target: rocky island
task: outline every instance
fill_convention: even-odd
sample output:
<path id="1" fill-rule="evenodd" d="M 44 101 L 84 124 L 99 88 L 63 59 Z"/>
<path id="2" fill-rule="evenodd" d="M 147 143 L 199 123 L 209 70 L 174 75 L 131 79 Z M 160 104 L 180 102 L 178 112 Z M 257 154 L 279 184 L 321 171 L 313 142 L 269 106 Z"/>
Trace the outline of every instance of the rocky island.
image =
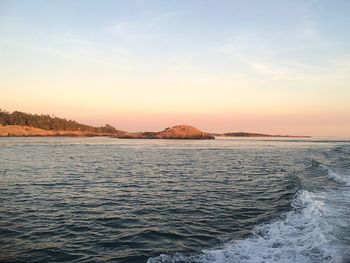
<path id="1" fill-rule="evenodd" d="M 171 127 L 159 132 L 143 132 L 129 133 L 125 133 L 114 136 L 113 137 L 125 139 L 198 139 L 215 139 L 215 137 L 209 133 L 203 132 L 191 126 L 187 125 L 176 125 L 178 126 Z"/>

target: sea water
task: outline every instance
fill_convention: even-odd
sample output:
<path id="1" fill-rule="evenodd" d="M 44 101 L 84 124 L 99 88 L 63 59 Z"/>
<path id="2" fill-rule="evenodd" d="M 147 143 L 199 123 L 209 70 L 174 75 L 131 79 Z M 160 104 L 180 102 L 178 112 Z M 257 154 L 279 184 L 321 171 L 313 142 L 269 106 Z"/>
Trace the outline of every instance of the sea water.
<path id="1" fill-rule="evenodd" d="M 350 262 L 350 142 L 346 140 L 312 139 L 266 139 L 238 138 L 203 141 L 181 140 L 123 140 L 111 138 L 0 138 L 0 262 L 146 262 L 150 263 L 185 262 Z"/>

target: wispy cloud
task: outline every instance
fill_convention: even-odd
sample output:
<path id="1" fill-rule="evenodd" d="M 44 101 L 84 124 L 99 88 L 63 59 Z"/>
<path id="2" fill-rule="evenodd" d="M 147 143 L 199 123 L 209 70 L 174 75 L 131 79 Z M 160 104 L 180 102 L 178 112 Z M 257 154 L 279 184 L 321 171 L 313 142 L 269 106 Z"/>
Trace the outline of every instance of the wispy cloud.
<path id="1" fill-rule="evenodd" d="M 291 80 L 298 80 L 305 79 L 306 76 L 295 68 L 270 63 L 272 64 L 264 63 L 266 64 L 258 63 L 252 63 L 251 66 L 252 68 L 255 72 L 263 77 L 262 81 L 267 81 L 286 80 L 284 81 Z"/>
<path id="2" fill-rule="evenodd" d="M 106 27 L 106 31 L 110 34 L 111 34 L 121 39 L 128 40 L 135 40 L 139 38 L 140 38 L 141 35 L 140 34 L 132 24 L 128 22 L 121 22 L 123 23 L 118 23 L 110 25 Z"/>
<path id="3" fill-rule="evenodd" d="M 347 64 L 343 61 L 334 63 L 334 57 L 319 56 L 318 60 L 308 59 L 310 52 L 321 52 L 325 51 L 327 47 L 331 46 L 335 49 L 336 43 L 331 43 L 323 38 L 318 29 L 317 25 L 309 16 L 305 16 L 302 28 L 298 28 L 300 43 L 297 47 L 292 43 L 286 43 L 282 37 L 277 34 L 269 37 L 249 30 L 243 31 L 231 38 L 228 42 L 217 47 L 213 48 L 213 52 L 221 56 L 221 58 L 237 65 L 241 65 L 251 70 L 259 80 L 263 82 L 278 81 L 314 80 L 327 78 L 332 79 L 335 75 L 344 77 L 344 72 Z M 224 59 L 221 55 L 225 55 Z"/>

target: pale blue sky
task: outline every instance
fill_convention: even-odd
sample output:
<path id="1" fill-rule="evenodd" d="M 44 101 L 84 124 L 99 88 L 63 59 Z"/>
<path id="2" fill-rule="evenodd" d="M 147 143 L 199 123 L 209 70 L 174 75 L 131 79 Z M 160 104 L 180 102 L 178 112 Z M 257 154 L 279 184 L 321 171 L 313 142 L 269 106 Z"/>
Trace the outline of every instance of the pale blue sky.
<path id="1" fill-rule="evenodd" d="M 257 119 L 267 119 L 282 131 L 300 133 L 304 131 L 316 134 L 350 134 L 350 124 L 346 120 L 350 113 L 350 1 L 149 1 L 145 0 L 125 1 L 0 1 L 0 106 L 6 109 L 54 113 L 98 124 L 101 119 L 125 129 L 149 129 L 167 126 L 164 120 L 166 113 L 172 121 L 194 122 L 206 129 L 216 128 L 220 130 L 244 129 L 270 131 L 267 126 L 253 126 Z M 134 125 L 141 113 L 152 120 L 159 118 L 150 127 L 146 124 Z M 239 122 L 239 114 L 248 114 L 251 122 Z M 320 120 L 307 127 L 307 117 Z M 211 113 L 213 120 L 203 118 Z M 224 118 L 221 124 L 216 123 L 219 117 Z M 288 119 L 283 123 L 277 121 L 281 119 Z M 130 116 L 123 119 L 119 115 Z M 304 129 L 294 129 L 298 125 Z M 323 118 L 329 113 L 332 117 Z M 301 121 L 294 124 L 295 118 Z"/>

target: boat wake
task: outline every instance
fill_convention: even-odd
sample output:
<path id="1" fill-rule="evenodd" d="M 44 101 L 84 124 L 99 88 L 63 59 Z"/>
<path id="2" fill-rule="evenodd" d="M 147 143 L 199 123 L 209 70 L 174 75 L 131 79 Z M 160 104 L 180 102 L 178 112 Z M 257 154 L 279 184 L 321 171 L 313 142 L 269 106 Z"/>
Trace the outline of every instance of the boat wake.
<path id="1" fill-rule="evenodd" d="M 215 249 L 203 250 L 200 255 L 165 254 L 149 259 L 147 263 L 187 263 L 191 262 L 212 263 L 219 263 L 238 262 L 242 263 L 273 262 L 293 263 L 297 262 L 301 263 L 305 262 L 330 262 L 334 263 L 341 262 L 348 262 L 349 258 L 346 254 L 346 248 L 349 244 L 350 240 L 342 240 L 346 243 L 339 243 L 339 236 L 344 236 L 344 231 L 349 231 L 349 220 L 350 216 L 348 210 L 350 203 L 349 187 L 336 190 L 318 192 L 302 189 L 299 190 L 292 202 L 292 209 L 275 220 L 259 226 L 255 228 L 250 237 L 227 244 L 223 247 Z M 347 177 L 328 169 L 327 177 L 340 183 L 348 186 L 350 185 Z"/>

